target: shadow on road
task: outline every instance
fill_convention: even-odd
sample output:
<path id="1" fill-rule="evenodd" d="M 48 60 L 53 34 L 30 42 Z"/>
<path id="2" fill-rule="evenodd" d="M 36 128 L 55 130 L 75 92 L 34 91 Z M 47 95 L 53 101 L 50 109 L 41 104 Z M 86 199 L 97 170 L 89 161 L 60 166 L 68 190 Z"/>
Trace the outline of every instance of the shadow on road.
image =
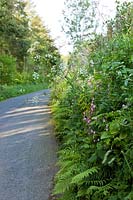
<path id="1" fill-rule="evenodd" d="M 36 94 L 32 94 L 16 98 L 0 103 L 0 200 L 48 200 L 53 182 L 53 177 L 57 169 L 55 165 L 57 158 L 56 154 L 57 148 L 56 142 L 53 133 L 53 129 L 51 123 L 51 113 L 49 105 L 48 107 L 49 96 L 44 94 L 41 92 Z"/>

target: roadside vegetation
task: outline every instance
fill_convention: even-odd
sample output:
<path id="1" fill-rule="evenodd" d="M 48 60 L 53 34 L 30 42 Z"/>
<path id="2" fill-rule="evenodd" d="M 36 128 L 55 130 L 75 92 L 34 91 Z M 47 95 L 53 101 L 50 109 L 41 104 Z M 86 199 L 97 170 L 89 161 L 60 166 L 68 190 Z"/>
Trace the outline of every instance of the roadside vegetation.
<path id="1" fill-rule="evenodd" d="M 132 140 L 133 136 L 132 115 L 133 90 L 132 85 L 133 61 L 133 20 L 133 5 L 131 2 L 117 3 L 117 9 L 116 16 L 112 19 L 106 21 L 106 33 L 95 34 L 95 19 L 97 18 L 92 5 L 87 1 L 66 1 L 67 10 L 71 11 L 71 16 L 64 11 L 66 30 L 74 47 L 73 51 L 69 56 L 68 61 L 60 73 L 55 79 L 53 84 L 52 99 L 52 106 L 56 132 L 56 135 L 60 142 L 59 159 L 58 165 L 60 169 L 55 178 L 55 183 L 54 194 L 61 196 L 57 199 L 64 200 L 129 200 L 133 199 L 132 185 L 133 171 L 132 167 L 133 159 L 133 151 Z M 85 29 L 83 32 L 82 25 Z M 87 15 L 89 9 L 89 17 Z"/>
<path id="2" fill-rule="evenodd" d="M 33 4 L 28 0 L 0 0 L 0 100 L 10 97 L 22 94 L 40 89 L 45 88 L 48 84 L 58 72 L 60 64 L 60 55 L 57 48 L 55 47 L 54 42 L 50 36 L 49 31 L 44 25 L 44 23 L 41 19 L 36 13 Z"/>
<path id="3" fill-rule="evenodd" d="M 48 84 L 46 83 L 42 84 L 43 83 L 39 84 L 35 84 L 37 85 L 32 84 L 16 85 L 8 86 L 6 85 L 2 86 L 1 90 L 0 91 L 0 101 L 2 101 L 12 97 L 21 96 L 19 95 L 27 94 L 33 92 L 35 92 L 41 90 L 46 89 L 48 88 Z"/>

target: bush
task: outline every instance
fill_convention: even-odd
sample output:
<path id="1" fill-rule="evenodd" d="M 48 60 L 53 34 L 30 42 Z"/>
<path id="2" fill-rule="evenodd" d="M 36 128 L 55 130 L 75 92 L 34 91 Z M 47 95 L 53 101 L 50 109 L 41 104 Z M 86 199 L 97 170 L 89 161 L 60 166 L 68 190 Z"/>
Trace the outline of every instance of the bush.
<path id="1" fill-rule="evenodd" d="M 14 83 L 14 79 L 16 75 L 16 62 L 15 58 L 11 57 L 13 56 L 5 55 L 0 55 L 0 83 L 1 85 L 5 84 L 9 85 Z"/>
<path id="2" fill-rule="evenodd" d="M 56 86 L 53 92 L 53 102 L 57 102 L 53 106 L 53 113 L 56 125 L 56 133 L 61 142 L 61 149 L 59 152 L 59 162 L 60 170 L 56 177 L 56 183 L 54 191 L 54 194 L 62 194 L 61 200 L 69 199 L 78 200 L 131 200 L 133 195 L 131 183 L 133 175 L 132 172 L 132 145 L 131 141 L 133 136 L 132 133 L 132 122 L 131 118 L 132 108 L 132 63 L 132 46 L 133 42 L 131 34 L 116 35 L 112 40 L 106 42 L 102 47 L 98 47 L 89 55 L 87 55 L 86 62 L 81 68 L 78 61 L 79 58 L 75 59 L 75 69 L 69 70 L 68 76 L 64 77 L 62 84 L 57 78 Z M 76 58 L 77 52 L 73 57 Z M 64 83 L 65 87 L 61 88 Z M 81 47 L 79 51 L 83 51 Z M 73 63 L 69 62 L 71 66 Z"/>

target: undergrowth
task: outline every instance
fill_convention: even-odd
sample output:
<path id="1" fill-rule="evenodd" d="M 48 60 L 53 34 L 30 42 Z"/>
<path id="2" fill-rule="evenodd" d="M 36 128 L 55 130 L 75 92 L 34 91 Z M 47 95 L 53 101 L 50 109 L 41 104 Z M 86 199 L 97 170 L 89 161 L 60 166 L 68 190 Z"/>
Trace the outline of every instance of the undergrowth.
<path id="1" fill-rule="evenodd" d="M 59 200 L 129 200 L 133 199 L 132 184 L 133 175 L 132 170 L 133 157 L 132 144 L 133 131 L 132 122 L 132 113 L 133 91 L 132 86 L 133 60 L 132 56 L 133 42 L 132 32 L 130 32 L 116 34 L 109 40 L 103 37 L 100 41 L 105 41 L 99 46 L 95 40 L 95 49 L 93 40 L 93 44 L 91 54 L 90 51 L 91 46 L 87 47 L 81 46 L 71 56 L 69 60 L 68 69 L 67 73 L 63 72 L 60 77 L 57 77 L 53 85 L 52 100 L 53 106 L 53 114 L 55 123 L 56 135 L 60 142 L 59 159 L 58 166 L 59 164 L 60 169 L 56 176 L 54 192 L 55 195 L 60 194 Z M 83 52 L 89 52 L 86 54 Z"/>

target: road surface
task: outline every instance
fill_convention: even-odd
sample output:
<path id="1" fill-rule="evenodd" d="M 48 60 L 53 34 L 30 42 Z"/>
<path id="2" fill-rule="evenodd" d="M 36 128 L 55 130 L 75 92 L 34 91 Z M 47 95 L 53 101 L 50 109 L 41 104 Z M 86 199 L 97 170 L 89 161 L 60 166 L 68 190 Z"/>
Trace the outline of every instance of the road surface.
<path id="1" fill-rule="evenodd" d="M 50 109 L 48 105 L 49 97 L 49 90 L 44 90 L 38 92 L 25 95 L 7 100 L 0 103 L 0 200 L 48 200 L 52 187 L 53 177 L 56 172 L 55 164 L 57 159 L 56 154 L 57 147 L 55 139 L 52 133 L 51 117 L 50 113 Z"/>

